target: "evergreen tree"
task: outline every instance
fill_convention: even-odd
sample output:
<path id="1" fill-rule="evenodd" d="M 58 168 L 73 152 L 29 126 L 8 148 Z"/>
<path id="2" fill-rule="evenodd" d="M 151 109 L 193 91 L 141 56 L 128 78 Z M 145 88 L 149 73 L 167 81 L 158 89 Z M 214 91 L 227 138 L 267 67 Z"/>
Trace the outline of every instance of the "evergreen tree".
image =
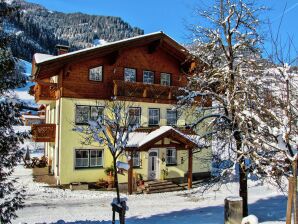
<path id="1" fill-rule="evenodd" d="M 13 56 L 9 46 L 10 42 L 10 36 L 5 32 L 4 28 L 5 20 L 10 16 L 15 15 L 17 9 L 9 5 L 4 1 L 0 0 L 0 223 L 11 223 L 12 219 L 16 218 L 16 211 L 23 206 L 24 194 L 23 189 L 16 189 L 16 180 L 11 176 L 17 164 L 21 159 L 23 154 L 20 145 L 27 136 L 27 133 L 16 133 L 14 130 L 12 125 L 20 124 L 20 113 L 21 103 L 14 99 L 13 94 L 13 89 L 20 86 L 25 83 L 25 79 L 24 75 L 19 68 L 17 60 Z"/>

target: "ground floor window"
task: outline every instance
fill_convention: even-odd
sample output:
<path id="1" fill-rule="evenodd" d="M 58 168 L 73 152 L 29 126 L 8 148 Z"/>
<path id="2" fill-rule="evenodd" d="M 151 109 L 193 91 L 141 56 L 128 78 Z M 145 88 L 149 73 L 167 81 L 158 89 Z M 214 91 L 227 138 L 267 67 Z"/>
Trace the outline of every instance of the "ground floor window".
<path id="1" fill-rule="evenodd" d="M 140 167 L 140 152 L 134 152 L 133 155 L 133 159 L 132 157 L 133 161 L 133 167 Z"/>
<path id="2" fill-rule="evenodd" d="M 166 150 L 166 164 L 169 165 L 175 165 L 177 163 L 176 154 L 176 149 L 174 148 L 170 148 Z"/>
<path id="3" fill-rule="evenodd" d="M 97 149 L 78 149 L 76 150 L 75 151 L 75 168 L 79 168 L 98 167 L 102 167 L 103 165 L 103 150 Z"/>

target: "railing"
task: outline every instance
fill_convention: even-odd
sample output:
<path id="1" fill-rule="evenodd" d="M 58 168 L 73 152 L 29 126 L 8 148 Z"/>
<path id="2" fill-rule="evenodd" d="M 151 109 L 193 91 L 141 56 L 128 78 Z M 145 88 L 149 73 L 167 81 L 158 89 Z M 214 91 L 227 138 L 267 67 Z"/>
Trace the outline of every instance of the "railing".
<path id="1" fill-rule="evenodd" d="M 32 136 L 32 140 L 35 142 L 55 142 L 56 125 L 54 124 L 37 124 L 31 126 Z"/>
<path id="2" fill-rule="evenodd" d="M 183 94 L 183 91 L 178 88 L 180 87 L 174 86 L 166 86 L 155 84 L 146 84 L 138 82 L 130 82 L 119 80 L 114 80 L 114 96 L 118 97 L 133 98 L 139 98 L 151 100 L 159 100 L 172 101 L 176 101 L 178 96 Z"/>
<path id="3" fill-rule="evenodd" d="M 55 93 L 56 89 L 56 85 L 51 83 L 51 85 L 49 82 L 49 85 L 41 84 L 37 84 L 33 87 L 30 88 L 30 94 L 35 96 L 35 101 L 38 102 L 41 100 L 45 100 L 49 101 L 54 100 L 56 99 L 56 95 Z"/>

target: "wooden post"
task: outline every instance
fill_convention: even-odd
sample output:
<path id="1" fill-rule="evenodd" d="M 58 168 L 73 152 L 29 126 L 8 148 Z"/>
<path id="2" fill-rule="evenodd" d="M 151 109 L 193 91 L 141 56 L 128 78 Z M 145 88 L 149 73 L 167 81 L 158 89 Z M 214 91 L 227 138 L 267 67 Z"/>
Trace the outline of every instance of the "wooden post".
<path id="1" fill-rule="evenodd" d="M 224 223 L 227 224 L 239 224 L 242 222 L 243 214 L 243 205 L 242 198 L 240 197 L 227 197 L 224 202 L 225 203 L 224 218 Z"/>
<path id="2" fill-rule="evenodd" d="M 188 150 L 188 189 L 191 189 L 192 187 L 192 167 L 193 159 L 192 148 L 186 147 Z"/>
<path id="3" fill-rule="evenodd" d="M 128 161 L 130 168 L 129 166 L 128 175 L 128 191 L 129 195 L 131 195 L 133 191 L 133 151 L 131 151 L 130 154 L 130 160 Z"/>
<path id="4" fill-rule="evenodd" d="M 294 183 L 294 177 L 289 177 L 288 196 L 287 207 L 286 220 L 286 224 L 291 224 L 292 212 L 293 199 Z"/>
<path id="5" fill-rule="evenodd" d="M 118 86 L 114 80 L 114 96 L 118 96 Z"/>

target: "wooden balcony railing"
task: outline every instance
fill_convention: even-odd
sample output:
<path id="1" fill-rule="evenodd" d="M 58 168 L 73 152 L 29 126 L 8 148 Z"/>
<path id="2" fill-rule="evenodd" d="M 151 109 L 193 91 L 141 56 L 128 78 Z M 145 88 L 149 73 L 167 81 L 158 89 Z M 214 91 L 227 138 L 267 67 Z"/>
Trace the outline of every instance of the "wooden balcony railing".
<path id="1" fill-rule="evenodd" d="M 35 96 L 35 101 L 38 102 L 42 100 L 47 101 L 51 101 L 56 99 L 56 92 L 55 94 L 56 88 L 56 84 L 49 83 L 49 85 L 41 84 L 40 85 L 39 83 L 34 86 L 30 88 L 29 92 L 30 94 Z"/>
<path id="2" fill-rule="evenodd" d="M 32 140 L 35 142 L 55 142 L 56 125 L 54 124 L 37 124 L 31 126 L 32 136 Z"/>
<path id="3" fill-rule="evenodd" d="M 139 82 L 130 82 L 119 80 L 114 80 L 114 95 L 118 98 L 123 98 L 127 99 L 134 98 L 139 98 L 142 100 L 146 101 L 163 102 L 167 102 L 176 101 L 178 96 L 183 94 L 183 91 L 178 88 L 180 87 L 174 86 L 166 86 L 155 84 L 146 84 Z"/>

